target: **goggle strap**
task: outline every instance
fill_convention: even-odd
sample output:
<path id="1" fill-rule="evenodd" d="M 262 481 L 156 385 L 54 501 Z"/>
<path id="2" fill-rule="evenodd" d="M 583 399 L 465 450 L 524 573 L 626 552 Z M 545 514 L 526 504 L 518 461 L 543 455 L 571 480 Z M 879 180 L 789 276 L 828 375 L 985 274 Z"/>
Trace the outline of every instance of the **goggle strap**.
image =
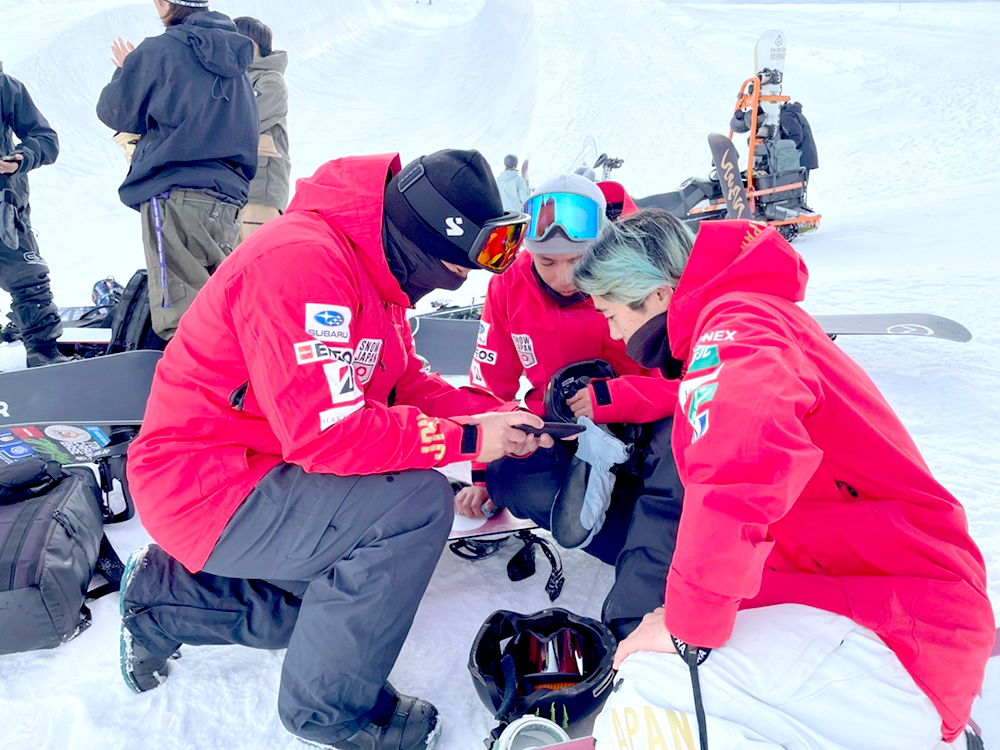
<path id="1" fill-rule="evenodd" d="M 516 702 L 518 680 L 516 666 L 513 657 L 506 653 L 501 660 L 501 666 L 504 682 L 504 691 L 503 698 L 500 705 L 497 709 L 495 716 L 496 720 L 503 722 L 507 722 Z"/>
<path id="2" fill-rule="evenodd" d="M 422 163 L 418 162 L 411 170 L 401 174 L 397 183 L 399 191 L 410 206 L 433 230 L 467 253 L 472 249 L 482 228 L 460 212 L 439 193 L 426 176 L 425 169 Z M 461 230 L 461 234 L 448 234 L 448 230 L 453 227 Z M 421 206 L 418 210 L 415 202 Z"/>

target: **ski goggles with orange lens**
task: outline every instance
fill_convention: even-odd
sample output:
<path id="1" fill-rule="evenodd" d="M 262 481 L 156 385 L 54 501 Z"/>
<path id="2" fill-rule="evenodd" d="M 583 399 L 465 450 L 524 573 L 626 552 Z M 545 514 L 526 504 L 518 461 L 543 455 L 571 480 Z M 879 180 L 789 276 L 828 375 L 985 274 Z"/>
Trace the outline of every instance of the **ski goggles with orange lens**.
<path id="1" fill-rule="evenodd" d="M 527 231 L 529 217 L 524 213 L 508 212 L 497 218 L 486 221 L 481 227 L 462 214 L 441 195 L 426 176 L 423 164 L 419 162 L 399 176 L 398 189 L 416 213 L 439 234 L 464 251 L 469 260 L 479 267 L 494 273 L 500 273 L 507 269 L 515 260 Z"/>
<path id="2" fill-rule="evenodd" d="M 526 239 L 537 241 L 544 240 L 558 228 L 572 241 L 585 242 L 595 240 L 602 226 L 602 218 L 604 211 L 598 203 L 591 198 L 581 195 L 566 193 L 545 193 L 531 197 L 523 208 L 530 218 L 530 225 Z"/>
<path id="3" fill-rule="evenodd" d="M 496 273 L 500 273 L 507 269 L 515 260 L 525 238 L 528 226 L 528 216 L 523 213 L 508 213 L 503 216 L 485 223 L 469 252 L 469 258 L 486 270 Z"/>

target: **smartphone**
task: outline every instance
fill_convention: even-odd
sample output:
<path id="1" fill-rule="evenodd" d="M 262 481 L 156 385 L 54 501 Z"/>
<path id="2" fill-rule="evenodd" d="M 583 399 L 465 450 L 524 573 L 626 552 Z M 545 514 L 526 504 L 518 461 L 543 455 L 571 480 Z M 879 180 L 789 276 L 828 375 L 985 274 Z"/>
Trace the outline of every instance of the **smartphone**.
<path id="1" fill-rule="evenodd" d="M 543 434 L 548 434 L 554 439 L 564 439 L 583 432 L 587 428 L 583 425 L 571 423 L 555 422 L 545 422 L 543 428 L 538 428 L 523 424 L 514 425 L 514 427 L 530 435 L 539 436 Z"/>

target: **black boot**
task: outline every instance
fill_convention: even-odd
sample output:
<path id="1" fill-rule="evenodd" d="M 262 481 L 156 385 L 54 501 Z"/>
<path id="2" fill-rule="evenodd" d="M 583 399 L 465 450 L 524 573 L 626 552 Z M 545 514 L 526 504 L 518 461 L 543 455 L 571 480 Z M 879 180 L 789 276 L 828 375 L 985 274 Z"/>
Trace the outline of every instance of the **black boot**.
<path id="1" fill-rule="evenodd" d="M 125 565 L 119 589 L 119 608 L 121 617 L 120 634 L 120 670 L 126 684 L 134 693 L 142 693 L 156 688 L 165 681 L 170 671 L 169 661 L 156 656 L 135 639 L 128 625 L 135 615 L 135 605 L 130 606 L 128 599 L 128 588 L 145 565 L 146 556 L 151 545 L 148 544 L 130 554 Z M 178 658 L 180 653 L 176 651 L 171 658 Z"/>
<path id="2" fill-rule="evenodd" d="M 439 741 L 441 732 L 438 712 L 432 704 L 417 698 L 397 693 L 386 709 L 367 726 L 348 738 L 328 745 L 302 740 L 308 745 L 339 750 L 433 750 Z M 388 684 L 386 689 L 393 690 Z"/>
<path id="3" fill-rule="evenodd" d="M 74 358 L 61 354 L 58 349 L 54 340 L 48 341 L 26 343 L 26 352 L 27 366 L 30 368 L 72 361 Z"/>

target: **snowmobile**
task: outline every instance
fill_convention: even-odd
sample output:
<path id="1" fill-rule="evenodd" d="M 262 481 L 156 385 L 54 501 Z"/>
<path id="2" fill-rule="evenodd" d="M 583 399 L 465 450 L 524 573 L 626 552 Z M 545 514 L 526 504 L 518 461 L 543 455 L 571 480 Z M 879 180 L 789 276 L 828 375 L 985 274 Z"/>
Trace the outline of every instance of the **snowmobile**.
<path id="1" fill-rule="evenodd" d="M 746 190 L 752 220 L 773 225 L 789 242 L 802 233 L 818 228 L 821 217 L 806 204 L 808 170 L 800 165 L 800 152 L 793 140 L 784 137 L 780 123 L 780 108 L 773 114 L 764 109 L 764 105 L 788 103 L 790 97 L 763 92 L 781 80 L 781 71 L 766 69 L 745 81 L 740 88 L 729 134 L 730 140 L 735 132 L 751 132 L 747 162 L 753 169 L 742 169 L 741 174 Z M 695 228 L 702 221 L 727 218 L 726 203 L 717 165 L 707 178 L 690 177 L 674 190 L 633 200 L 639 208 L 662 208 Z M 603 164 L 620 164 L 621 160 L 605 160 Z"/>
<path id="2" fill-rule="evenodd" d="M 773 225 L 789 242 L 802 233 L 818 228 L 821 217 L 806 204 L 809 165 L 815 167 L 815 146 L 810 129 L 801 114 L 801 105 L 790 104 L 790 98 L 782 94 L 785 53 L 785 36 L 781 31 L 769 30 L 761 36 L 755 48 L 754 67 L 758 72 L 741 85 L 730 124 L 729 139 L 736 133 L 750 133 L 746 166 L 740 173 L 749 205 L 749 219 Z M 728 213 L 718 164 L 707 178 L 690 177 L 677 189 L 633 200 L 639 208 L 660 207 L 686 222 L 695 230 L 701 221 L 725 219 Z M 624 160 L 603 154 L 594 159 L 592 167 L 580 166 L 579 159 L 586 159 L 594 140 L 588 137 L 583 150 L 569 170 L 596 180 L 595 170 L 603 168 L 603 182 L 609 182 L 612 171 L 622 166 Z M 616 219 L 615 211 L 621 209 L 609 202 L 609 218 Z"/>

